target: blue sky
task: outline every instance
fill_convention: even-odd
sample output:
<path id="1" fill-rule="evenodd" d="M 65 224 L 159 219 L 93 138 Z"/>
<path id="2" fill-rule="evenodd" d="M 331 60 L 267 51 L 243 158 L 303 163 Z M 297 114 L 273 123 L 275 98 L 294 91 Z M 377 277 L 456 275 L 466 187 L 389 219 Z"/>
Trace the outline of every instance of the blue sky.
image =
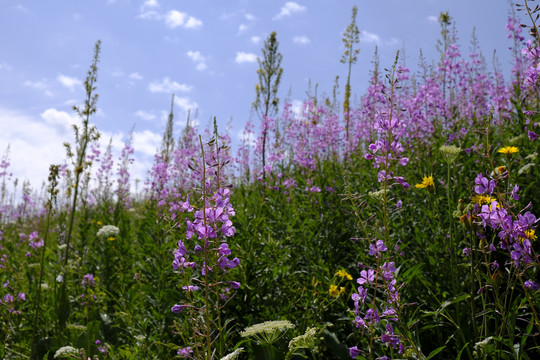
<path id="1" fill-rule="evenodd" d="M 305 99 L 309 83 L 318 84 L 319 93 L 331 93 L 335 77 L 346 78 L 346 66 L 338 62 L 343 52 L 342 33 L 350 22 L 352 6 L 358 6 L 357 24 L 361 32 L 360 53 L 351 78 L 353 93 L 360 96 L 367 85 L 375 45 L 378 45 L 382 68 L 390 66 L 398 49 L 405 49 L 405 64 L 415 70 L 420 48 L 429 62 L 438 60 L 435 43 L 440 35 L 440 27 L 436 19 L 441 11 L 449 11 L 458 30 L 462 52 L 466 53 L 474 26 L 483 53 L 490 63 L 494 49 L 505 71 L 509 73 L 511 59 L 505 26 L 510 7 L 506 0 L 308 0 L 283 1 L 277 0 L 56 0 L 0 0 L 0 153 L 10 144 L 11 171 L 21 180 L 30 179 L 37 188 L 46 177 L 49 164 L 62 162 L 66 156 L 61 143 L 74 140 L 69 124 L 79 123 L 70 107 L 81 103 L 84 97 L 82 83 L 91 62 L 94 43 L 101 39 L 102 49 L 98 82 L 99 110 L 92 120 L 101 132 L 104 145 L 112 136 L 114 149 L 118 152 L 133 126 L 136 161 L 133 168 L 133 176 L 142 180 L 160 143 L 172 94 L 176 93 L 175 112 L 177 133 L 184 124 L 188 109 L 198 110 L 198 121 L 203 129 L 215 115 L 222 130 L 230 120 L 232 141 L 236 144 L 250 112 L 255 93 L 257 62 L 264 40 L 272 31 L 276 31 L 284 68 L 279 97 L 297 101 Z"/>

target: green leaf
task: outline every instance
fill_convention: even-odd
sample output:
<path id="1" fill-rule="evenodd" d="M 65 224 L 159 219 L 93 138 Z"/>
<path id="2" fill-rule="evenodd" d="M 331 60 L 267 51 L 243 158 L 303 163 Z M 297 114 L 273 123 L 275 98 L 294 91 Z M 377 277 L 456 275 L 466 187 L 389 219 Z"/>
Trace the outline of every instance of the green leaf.
<path id="1" fill-rule="evenodd" d="M 426 359 L 427 360 L 431 359 L 433 357 L 439 353 L 444 349 L 447 347 L 445 346 L 441 346 L 443 347 L 440 347 L 434 350 L 430 353 Z"/>
<path id="2" fill-rule="evenodd" d="M 458 353 L 456 359 L 456 360 L 460 360 L 461 358 L 461 356 L 463 352 L 469 344 L 470 343 L 466 343 Z"/>

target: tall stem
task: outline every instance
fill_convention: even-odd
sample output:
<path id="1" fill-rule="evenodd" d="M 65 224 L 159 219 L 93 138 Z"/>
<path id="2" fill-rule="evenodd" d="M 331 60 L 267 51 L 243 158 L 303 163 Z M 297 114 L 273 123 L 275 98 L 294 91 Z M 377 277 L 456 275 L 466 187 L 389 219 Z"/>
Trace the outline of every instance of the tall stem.
<path id="1" fill-rule="evenodd" d="M 209 241 L 207 237 L 206 230 L 207 223 L 206 214 L 206 166 L 204 152 L 204 148 L 201 135 L 199 135 L 199 138 L 202 156 L 202 162 L 203 166 L 202 170 L 202 178 L 203 208 L 202 206 L 203 214 L 203 222 L 205 230 L 204 259 L 203 269 L 204 271 L 205 299 L 205 326 L 206 348 L 205 359 L 210 360 L 211 358 L 211 347 L 210 324 L 210 317 L 209 308 L 210 304 L 209 297 L 208 263 L 208 253 Z"/>

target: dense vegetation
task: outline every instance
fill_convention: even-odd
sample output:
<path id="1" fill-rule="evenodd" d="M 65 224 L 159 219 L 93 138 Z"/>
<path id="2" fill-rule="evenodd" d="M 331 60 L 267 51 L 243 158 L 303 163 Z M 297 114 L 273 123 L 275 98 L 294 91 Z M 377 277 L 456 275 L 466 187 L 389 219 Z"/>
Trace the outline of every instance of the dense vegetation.
<path id="1" fill-rule="evenodd" d="M 343 39 L 346 51 L 342 60 L 349 68 L 343 105 L 339 102 L 337 80 L 331 96 L 309 96 L 297 111 L 287 101 L 279 111 L 277 94 L 282 68 L 275 32 L 266 40 L 254 106 L 261 125 L 246 124 L 245 140 L 235 152 L 229 149 L 230 138 L 215 127 L 200 136 L 191 124 L 175 135 L 172 111 L 161 146 L 142 192 L 132 192 L 129 170 L 134 159 L 131 141 L 127 142 L 118 161 L 114 161 L 111 148 L 99 148 L 99 132 L 89 122 L 97 107 L 99 41 L 85 84 L 87 97 L 76 111 L 80 118 L 73 145 L 66 144 L 66 164 L 52 165 L 46 194 L 39 194 L 24 184 L 21 200 L 10 190 L 9 151 L 0 164 L 2 181 L 0 235 L 0 357 L 6 359 L 42 358 L 157 359 L 180 358 L 213 359 L 347 359 L 536 359 L 540 351 L 539 245 L 535 232 L 540 204 L 540 180 L 538 150 L 540 48 L 536 32 L 527 40 L 514 16 L 507 23 L 515 64 L 506 82 L 496 62 L 491 72 L 473 35 L 469 56 L 462 55 L 450 15 L 441 13 L 440 57 L 432 67 L 421 57 L 416 76 L 398 58 L 382 73 L 376 57 L 369 87 L 358 103 L 351 101 L 350 73 L 358 52 L 358 33 L 354 13 Z"/>

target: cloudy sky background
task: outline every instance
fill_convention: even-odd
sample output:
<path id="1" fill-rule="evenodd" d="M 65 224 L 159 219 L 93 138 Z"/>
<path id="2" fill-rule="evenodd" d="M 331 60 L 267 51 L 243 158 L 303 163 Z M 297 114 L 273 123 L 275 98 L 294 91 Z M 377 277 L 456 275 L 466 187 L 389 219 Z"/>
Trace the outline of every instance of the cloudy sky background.
<path id="1" fill-rule="evenodd" d="M 47 178 L 49 164 L 64 162 L 63 142 L 73 142 L 71 123 L 80 123 L 71 108 L 81 103 L 85 95 L 82 85 L 92 59 L 94 43 L 99 39 L 103 42 L 97 86 L 99 95 L 98 112 L 91 120 L 101 132 L 104 146 L 112 139 L 117 155 L 132 128 L 136 160 L 131 174 L 142 181 L 160 144 L 172 95 L 176 94 L 174 109 L 177 135 L 185 124 L 188 109 L 198 110 L 198 121 L 202 131 L 215 115 L 222 130 L 231 123 L 231 137 L 236 145 L 250 112 L 255 93 L 257 62 L 264 40 L 272 31 L 276 31 L 284 70 L 280 90 L 280 98 L 298 102 L 305 99 L 309 83 L 318 85 L 319 93 L 331 93 L 335 77 L 346 78 L 346 66 L 338 62 L 343 52 L 342 35 L 350 21 L 352 6 L 358 6 L 357 24 L 361 32 L 360 53 L 351 78 L 353 93 L 360 97 L 367 85 L 374 49 L 378 45 L 382 68 L 390 66 L 398 49 L 405 49 L 405 63 L 415 71 L 420 48 L 429 62 L 436 62 L 438 57 L 435 45 L 441 33 L 437 18 L 441 11 L 449 11 L 456 24 L 463 54 L 468 52 L 470 36 L 474 28 L 484 55 L 490 62 L 494 49 L 509 79 L 511 56 L 505 27 L 511 4 L 505 0 L 356 0 L 300 0 L 292 1 L 270 0 L 91 0 L 84 1 L 0 0 L 0 155 L 10 146 L 11 172 L 19 180 L 29 179 L 36 188 Z"/>

